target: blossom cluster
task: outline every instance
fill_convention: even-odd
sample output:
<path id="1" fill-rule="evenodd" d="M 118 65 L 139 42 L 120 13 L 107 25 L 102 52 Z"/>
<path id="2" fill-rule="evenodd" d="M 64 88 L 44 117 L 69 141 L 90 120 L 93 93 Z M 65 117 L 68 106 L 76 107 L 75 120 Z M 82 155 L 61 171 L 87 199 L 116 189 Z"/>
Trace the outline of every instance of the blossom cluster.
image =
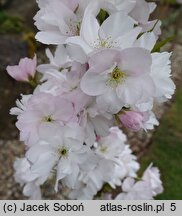
<path id="1" fill-rule="evenodd" d="M 159 124 L 152 110 L 155 102 L 161 103 L 171 98 L 175 90 L 175 86 L 171 78 L 170 53 L 166 52 L 160 53 L 153 50 L 161 32 L 160 28 L 161 22 L 157 20 L 149 20 L 150 15 L 157 6 L 153 3 L 148 3 L 142 0 L 37 0 L 40 9 L 34 18 L 35 24 L 39 31 L 35 37 L 39 42 L 49 45 L 56 45 L 55 51 L 46 48 L 46 54 L 50 63 L 37 65 L 37 57 L 21 59 L 19 65 L 6 67 L 8 72 L 15 80 L 30 82 L 35 88 L 31 95 L 22 95 L 22 99 L 17 101 L 17 107 L 12 108 L 10 113 L 18 116 L 16 125 L 20 132 L 20 140 L 26 144 L 26 152 L 25 157 L 15 161 L 15 180 L 24 187 L 23 193 L 32 199 L 37 199 L 41 198 L 40 186 L 50 179 L 55 181 L 54 187 L 56 192 L 65 188 L 69 189 L 68 198 L 73 199 L 93 199 L 106 183 L 112 188 L 121 187 L 122 191 L 115 199 L 151 199 L 163 191 L 158 169 L 150 166 L 139 181 L 136 181 L 139 164 L 126 142 L 126 137 L 119 127 L 123 125 L 132 131 L 150 130 Z M 41 78 L 37 82 L 37 72 Z"/>

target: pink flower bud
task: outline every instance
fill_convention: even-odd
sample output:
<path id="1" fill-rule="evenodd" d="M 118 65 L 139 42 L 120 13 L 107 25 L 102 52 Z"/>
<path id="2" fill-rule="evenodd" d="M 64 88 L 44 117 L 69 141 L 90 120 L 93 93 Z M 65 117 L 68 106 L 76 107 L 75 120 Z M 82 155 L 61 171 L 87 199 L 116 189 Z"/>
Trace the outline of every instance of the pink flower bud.
<path id="1" fill-rule="evenodd" d="M 144 119 L 144 117 L 143 113 L 134 111 L 127 111 L 127 113 L 126 111 L 124 115 L 123 113 L 120 117 L 120 119 L 124 126 L 134 131 L 139 131 L 142 127 Z"/>
<path id="2" fill-rule="evenodd" d="M 33 78 L 35 74 L 36 70 L 37 61 L 36 58 L 36 54 L 33 59 L 28 58 L 24 58 L 20 60 L 19 65 L 12 66 L 8 66 L 7 69 L 8 74 L 13 78 L 18 81 L 26 81 L 26 82 Z"/>

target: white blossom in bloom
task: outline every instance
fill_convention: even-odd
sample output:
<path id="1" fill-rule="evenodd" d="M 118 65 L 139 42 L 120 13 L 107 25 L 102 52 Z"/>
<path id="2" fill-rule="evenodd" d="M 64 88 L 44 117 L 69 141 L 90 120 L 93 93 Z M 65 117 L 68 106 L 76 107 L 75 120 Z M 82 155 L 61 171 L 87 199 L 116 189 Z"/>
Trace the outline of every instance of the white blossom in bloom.
<path id="1" fill-rule="evenodd" d="M 77 103 L 75 100 L 75 108 L 80 110 L 78 114 L 78 117 L 80 126 L 84 128 L 85 130 L 86 136 L 85 143 L 90 146 L 93 146 L 96 139 L 96 136 L 107 136 L 109 132 L 109 128 L 112 126 L 113 122 L 113 117 L 111 114 L 104 112 L 101 110 L 99 110 L 95 101 L 96 100 L 87 100 L 87 104 L 85 104 L 82 108 L 78 102 L 79 102 L 77 99 Z"/>
<path id="2" fill-rule="evenodd" d="M 58 0 L 49 0 L 44 2 L 42 1 L 38 1 L 39 3 L 40 10 L 39 10 L 34 18 L 36 27 L 41 31 L 37 33 L 36 38 L 39 41 L 46 44 L 64 44 L 66 39 L 71 36 L 74 36 L 79 35 L 80 27 L 85 7 L 86 7 L 90 0 L 78 0 L 74 1 Z"/>
<path id="3" fill-rule="evenodd" d="M 94 199 L 95 194 L 97 194 L 98 190 L 95 184 L 92 182 L 91 181 L 86 184 L 84 182 L 80 181 L 78 181 L 76 186 L 75 189 L 71 190 L 69 194 L 68 195 L 69 199 L 73 200 L 77 199 L 75 200 L 90 200 Z"/>
<path id="4" fill-rule="evenodd" d="M 80 95 L 77 93 L 77 96 L 83 95 L 85 95 L 80 89 L 80 81 L 82 77 L 86 70 L 86 66 L 79 63 L 74 62 L 71 66 L 60 71 L 56 70 L 49 70 L 49 67 L 45 68 L 43 79 L 43 84 L 39 85 L 36 89 L 37 92 L 49 93 L 55 96 L 62 96 L 71 99 L 71 98 L 76 99 L 72 95 L 76 94 L 76 91 L 80 93 Z M 69 98 L 68 96 L 69 93 Z"/>
<path id="5" fill-rule="evenodd" d="M 135 177 L 136 177 L 136 172 L 138 171 L 139 167 L 138 161 L 137 163 L 136 161 L 136 157 L 133 155 L 131 150 L 127 144 L 126 146 L 126 137 L 121 130 L 117 127 L 113 127 L 108 131 L 110 132 L 108 136 L 100 139 L 98 142 L 98 145 L 96 149 L 97 154 L 98 154 L 107 159 L 115 162 L 115 166 L 114 171 L 112 178 L 108 183 L 114 188 L 121 185 L 121 180 L 128 176 Z"/>
<path id="6" fill-rule="evenodd" d="M 123 192 L 118 195 L 115 199 L 118 200 L 151 200 L 155 196 L 162 193 L 163 192 L 163 188 L 162 183 L 160 179 L 160 174 L 158 168 L 154 167 L 153 168 L 151 164 L 146 170 L 143 175 L 142 179 L 138 181 L 134 181 L 136 180 L 132 178 L 126 178 L 123 183 L 122 186 L 122 190 Z"/>
<path id="7" fill-rule="evenodd" d="M 150 99 L 155 91 L 155 87 L 152 79 L 150 75 L 151 70 L 152 58 L 150 53 L 146 49 L 140 48 L 129 48 L 122 50 L 112 49 L 108 49 L 100 51 L 95 54 L 90 58 L 89 63 L 89 69 L 83 77 L 81 83 L 81 89 L 87 94 L 91 96 L 97 96 L 96 100 L 99 106 L 103 109 L 108 111 L 112 113 L 116 113 L 120 111 L 124 105 L 131 106 L 138 102 L 141 98 L 145 96 Z M 133 59 L 133 61 L 130 60 Z"/>
<path id="8" fill-rule="evenodd" d="M 84 137 L 84 133 L 81 127 L 80 128 L 77 124 L 67 126 L 58 128 L 52 128 L 46 127 L 41 129 L 41 141 L 35 145 L 30 148 L 27 153 L 26 156 L 29 160 L 33 164 L 31 168 L 33 172 L 38 172 L 42 176 L 47 178 L 50 174 L 50 173 L 54 171 L 56 175 L 56 179 L 55 190 L 58 191 L 58 181 L 64 179 L 65 181 L 65 185 L 71 188 L 74 188 L 77 179 L 79 174 L 80 170 L 87 170 L 87 167 L 90 167 L 92 163 L 89 157 L 94 157 L 90 149 L 83 145 Z"/>
<path id="9" fill-rule="evenodd" d="M 100 137 L 102 138 L 98 139 L 98 143 L 96 144 L 95 145 L 96 150 L 95 150 L 97 154 L 106 159 L 115 161 L 118 159 L 119 155 L 121 155 L 125 147 L 125 146 L 124 142 L 126 141 L 126 137 L 119 128 L 115 127 L 117 128 L 110 128 L 109 132 L 110 132 L 108 136 L 106 137 Z"/>
<path id="10" fill-rule="evenodd" d="M 123 179 L 129 176 L 136 177 L 136 173 L 139 169 L 139 165 L 136 161 L 136 156 L 132 155 L 132 151 L 130 150 L 129 146 L 125 145 L 126 137 L 118 127 L 112 127 L 109 131 L 109 135 L 105 137 L 98 137 L 93 149 L 96 154 L 95 165 L 91 171 L 87 172 L 83 172 L 80 174 L 77 188 L 70 192 L 69 197 L 75 199 L 91 199 L 101 190 L 102 186 L 106 183 L 110 184 L 112 188 L 116 188 L 116 186 L 121 186 Z"/>
<path id="11" fill-rule="evenodd" d="M 158 168 L 156 167 L 152 167 L 152 163 L 146 170 L 143 175 L 142 179 L 145 181 L 149 181 L 151 183 L 152 191 L 153 196 L 155 196 L 162 193 L 163 192 L 163 188 L 162 181 L 160 179 L 160 172 Z"/>
<path id="12" fill-rule="evenodd" d="M 16 182 L 20 183 L 21 186 L 24 186 L 23 193 L 25 196 L 30 197 L 28 198 L 32 200 L 38 199 L 36 200 L 41 199 L 41 195 L 40 186 L 37 181 L 37 179 L 40 177 L 39 174 L 40 173 L 32 172 L 30 162 L 25 158 L 24 158 L 19 159 L 18 157 L 14 163 L 14 167 L 15 171 L 14 177 Z"/>
<path id="13" fill-rule="evenodd" d="M 43 43 L 50 44 L 64 44 L 66 39 L 70 36 L 77 35 L 79 34 L 79 28 L 80 22 L 79 20 L 72 10 L 65 5 L 62 1 L 56 0 L 52 0 L 54 1 L 48 1 L 46 5 L 45 3 L 40 9 L 34 18 L 36 22 L 35 23 L 35 24 L 40 31 L 40 32 L 37 33 L 36 38 L 39 41 Z"/>
<path id="14" fill-rule="evenodd" d="M 37 67 L 38 72 L 39 72 L 45 75 L 57 73 L 57 72 L 68 71 L 72 68 L 70 67 L 74 67 L 74 69 L 80 65 L 86 63 L 87 59 L 87 58 L 86 54 L 82 51 L 81 47 L 72 45 L 67 45 L 66 47 L 63 45 L 58 45 L 53 56 L 52 51 L 51 53 L 50 49 L 46 49 L 46 55 L 49 60 L 49 63 L 45 64 L 42 64 Z M 79 70 L 79 68 L 76 69 Z M 44 77 L 43 77 L 44 79 L 46 78 Z M 76 52 L 75 50 L 76 48 Z"/>
<path id="15" fill-rule="evenodd" d="M 129 177 L 130 178 L 125 179 L 122 185 L 122 188 L 123 192 L 118 195 L 115 199 L 118 200 L 151 200 L 153 198 L 152 194 L 151 185 L 150 187 L 150 182 L 145 181 L 141 181 L 135 182 L 135 180 L 134 179 Z"/>
<path id="16" fill-rule="evenodd" d="M 30 168 L 31 166 L 27 159 L 25 158 L 21 158 L 20 160 L 18 157 L 14 163 L 14 168 L 16 172 L 14 176 L 16 181 L 17 182 L 21 184 L 22 185 L 26 182 L 31 182 L 35 180 L 38 176 L 38 174 L 36 173 L 32 173 Z"/>
<path id="17" fill-rule="evenodd" d="M 46 49 L 46 56 L 48 57 L 49 61 L 49 63 L 47 64 L 43 64 L 38 66 L 37 69 L 40 72 L 44 74 L 44 73 L 49 72 L 54 72 L 62 70 L 67 68 L 70 67 L 71 63 L 71 60 L 68 55 L 66 49 L 63 45 L 59 45 L 56 49 L 54 55 L 51 53 L 50 49 Z"/>
<path id="18" fill-rule="evenodd" d="M 40 128 L 44 125 L 49 125 L 47 126 L 51 127 L 55 125 L 63 125 L 68 122 L 73 118 L 74 118 L 74 108 L 72 103 L 66 100 L 59 97 L 55 97 L 49 94 L 42 93 L 38 93 L 40 94 L 33 95 L 28 101 L 26 110 L 23 112 L 18 116 L 18 120 L 16 124 L 17 127 L 20 131 L 20 140 L 25 142 L 28 146 L 34 145 L 39 139 L 39 132 Z"/>
<path id="19" fill-rule="evenodd" d="M 137 174 L 140 165 L 127 142 L 126 137 L 120 129 L 121 124 L 130 130 L 137 131 L 142 129 L 146 132 L 159 124 L 153 111 L 154 103 L 161 103 L 171 98 L 175 90 L 175 86 L 171 78 L 171 53 L 165 52 L 154 52 L 158 38 L 161 33 L 161 22 L 157 20 L 151 20 L 150 17 L 157 5 L 143 0 L 37 0 L 39 9 L 34 18 L 38 32 L 35 38 L 42 43 L 57 46 L 45 49 L 48 62 L 37 65 L 36 55 L 33 59 L 23 58 L 18 66 L 7 66 L 7 72 L 18 81 L 29 81 L 34 88 L 32 94 L 26 95 L 21 94 L 21 99 L 16 101 L 16 106 L 10 110 L 10 114 L 18 116 L 16 125 L 20 133 L 20 140 L 26 145 L 25 157 L 16 159 L 14 164 L 15 174 L 15 180 L 23 189 L 23 194 L 30 199 L 41 199 L 41 192 L 40 187 L 46 182 L 53 182 L 55 192 L 61 192 L 65 198 L 86 200 L 95 199 L 112 199 L 111 189 L 121 188 L 121 192 L 113 199 L 122 200 L 153 199 L 157 195 L 163 192 L 163 187 L 158 168 L 149 166 L 140 179 Z M 108 192 L 102 189 L 109 188 Z"/>
<path id="20" fill-rule="evenodd" d="M 70 37 L 67 39 L 67 43 L 76 44 L 81 46 L 86 53 L 89 53 L 95 50 L 103 48 L 113 48 L 118 47 L 122 49 L 124 49 L 132 46 L 140 33 L 141 33 L 141 28 L 139 27 L 134 28 L 135 22 L 132 18 L 128 16 L 123 12 L 118 12 L 111 15 L 103 22 L 101 26 L 100 25 L 97 19 L 89 8 L 87 8 L 82 23 L 79 36 Z M 92 7 L 92 5 L 89 6 Z"/>
<path id="21" fill-rule="evenodd" d="M 123 151 L 120 155 L 115 166 L 115 171 L 111 180 L 108 182 L 111 187 L 115 189 L 117 185 L 118 186 L 121 186 L 122 184 L 121 180 L 125 178 L 126 177 L 137 177 L 136 172 L 139 170 L 140 166 L 138 162 L 135 160 L 137 159 L 135 155 L 133 155 L 131 150 L 129 146 L 127 145 L 125 145 L 125 147 Z"/>

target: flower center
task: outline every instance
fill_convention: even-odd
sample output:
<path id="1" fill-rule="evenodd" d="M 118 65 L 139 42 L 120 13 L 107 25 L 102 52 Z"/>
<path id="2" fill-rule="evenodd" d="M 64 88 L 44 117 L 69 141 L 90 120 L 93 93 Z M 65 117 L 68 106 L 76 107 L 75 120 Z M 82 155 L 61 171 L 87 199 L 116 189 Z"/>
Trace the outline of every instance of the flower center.
<path id="1" fill-rule="evenodd" d="M 109 76 L 108 83 L 111 87 L 116 87 L 124 81 L 126 77 L 126 75 L 120 68 L 116 66 L 112 72 Z"/>
<path id="2" fill-rule="evenodd" d="M 94 42 L 92 45 L 93 47 L 97 49 L 102 48 L 111 48 L 116 47 L 116 42 L 113 42 L 111 37 L 109 37 L 105 39 L 100 39 L 100 38 L 95 41 Z"/>
<path id="3" fill-rule="evenodd" d="M 69 150 L 65 147 L 63 147 L 59 149 L 58 152 L 61 157 L 67 158 L 69 153 Z"/>
<path id="4" fill-rule="evenodd" d="M 100 149 L 100 152 L 104 154 L 107 153 L 107 149 L 108 150 L 106 146 L 102 146 Z"/>
<path id="5" fill-rule="evenodd" d="M 49 116 L 45 116 L 43 119 L 44 122 L 46 122 L 50 123 L 54 121 L 54 120 L 51 115 L 47 115 Z"/>

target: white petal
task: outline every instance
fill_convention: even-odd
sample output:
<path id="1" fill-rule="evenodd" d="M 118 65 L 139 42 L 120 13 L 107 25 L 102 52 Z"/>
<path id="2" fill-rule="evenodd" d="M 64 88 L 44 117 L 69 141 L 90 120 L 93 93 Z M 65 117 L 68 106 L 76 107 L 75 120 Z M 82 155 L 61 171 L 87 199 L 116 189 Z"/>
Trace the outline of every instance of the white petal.
<path id="1" fill-rule="evenodd" d="M 99 29 L 100 27 L 98 22 L 94 15 L 94 14 L 91 13 L 88 9 L 87 7 L 87 11 L 86 9 L 85 14 L 83 18 L 82 25 L 81 23 L 80 35 L 86 42 L 87 40 L 87 43 L 91 45 L 94 44 L 95 40 L 96 42 L 99 37 L 98 36 Z"/>
<path id="2" fill-rule="evenodd" d="M 116 47 L 120 47 L 121 49 L 125 49 L 130 47 L 133 46 L 133 45 L 136 40 L 138 36 L 141 32 L 142 28 L 138 27 L 137 27 L 133 29 L 127 33 L 122 36 L 119 37 L 114 40 L 114 43 Z"/>
<path id="3" fill-rule="evenodd" d="M 128 13 L 132 11 L 135 6 L 136 2 L 134 0 L 130 0 L 122 1 L 118 0 L 120 1 L 116 1 L 118 2 L 117 7 L 119 10 L 119 11 L 123 11 L 128 14 Z"/>
<path id="4" fill-rule="evenodd" d="M 95 53 L 90 57 L 89 61 L 89 65 L 90 67 L 94 67 L 99 66 L 98 70 L 97 68 L 96 71 L 98 73 L 99 73 L 106 70 L 111 69 L 116 62 L 118 61 L 118 57 L 120 53 L 117 49 L 105 49 L 100 51 L 99 51 Z"/>
<path id="5" fill-rule="evenodd" d="M 54 62 L 55 60 L 56 65 L 62 65 L 68 62 L 69 60 L 67 51 L 65 47 L 63 46 L 65 45 L 60 45 L 58 46 L 57 47 L 55 53 Z"/>
<path id="6" fill-rule="evenodd" d="M 74 44 L 70 45 L 72 44 L 69 45 L 69 43 L 66 47 L 69 55 L 71 59 L 81 63 L 84 64 L 87 62 L 87 56 L 82 47 L 78 45 Z"/>
<path id="7" fill-rule="evenodd" d="M 113 114 L 115 114 L 119 112 L 122 108 L 124 104 L 122 102 L 120 98 L 119 99 L 115 91 L 116 90 L 111 89 L 104 94 L 98 97 L 97 98 L 96 100 L 98 105 L 101 110 L 104 110 Z"/>
<path id="8" fill-rule="evenodd" d="M 91 52 L 92 52 L 93 49 L 91 45 L 86 42 L 83 38 L 79 36 L 74 36 L 76 37 L 69 37 L 66 41 L 67 44 L 71 44 L 75 45 L 74 44 L 79 46 L 82 47 L 82 48 L 86 53 L 87 54 Z"/>
<path id="9" fill-rule="evenodd" d="M 57 192 L 58 190 L 58 186 L 59 180 L 63 179 L 63 178 L 72 173 L 71 162 L 69 160 L 65 160 L 63 159 L 59 161 L 57 168 L 57 175 L 55 187 L 55 191 Z"/>
<path id="10" fill-rule="evenodd" d="M 144 48 L 150 51 L 153 49 L 155 45 L 157 40 L 156 37 L 153 32 L 149 33 L 145 33 L 136 41 L 135 42 L 133 46 L 135 47 L 139 47 Z"/>
<path id="11" fill-rule="evenodd" d="M 106 84 L 107 80 L 107 75 L 100 74 L 96 74 L 91 72 L 87 72 L 83 77 L 81 81 L 81 88 L 83 92 L 91 96 L 95 96 L 103 94 L 107 91 L 107 87 L 108 88 Z"/>
<path id="12" fill-rule="evenodd" d="M 42 43 L 50 45 L 51 44 L 57 45 L 58 44 L 64 44 L 66 40 L 67 37 L 63 36 L 61 36 L 59 32 L 45 31 L 41 31 L 43 32 L 38 32 L 35 37 L 38 41 L 42 42 Z"/>
<path id="13" fill-rule="evenodd" d="M 133 28 L 135 21 L 128 16 L 123 12 L 117 12 L 119 13 L 114 13 L 114 14 L 109 16 L 103 23 L 101 27 L 101 29 L 104 33 L 106 35 L 104 35 L 106 39 L 110 37 L 113 39 L 114 39 L 123 35 L 130 31 Z"/>
<path id="14" fill-rule="evenodd" d="M 152 61 L 152 58 L 150 53 L 148 50 L 141 48 L 130 48 L 123 50 L 121 53 L 121 64 L 120 66 L 122 70 L 127 72 L 130 73 L 128 74 L 137 75 L 135 76 L 147 73 L 150 73 Z"/>
<path id="15" fill-rule="evenodd" d="M 123 102 L 125 104 L 132 105 L 136 103 L 137 101 L 141 99 L 142 95 L 142 93 L 143 93 L 139 82 L 138 84 L 135 79 L 129 78 L 129 80 L 128 78 L 126 82 L 125 80 L 125 84 L 123 84 L 117 87 L 116 91 L 118 96 Z"/>

